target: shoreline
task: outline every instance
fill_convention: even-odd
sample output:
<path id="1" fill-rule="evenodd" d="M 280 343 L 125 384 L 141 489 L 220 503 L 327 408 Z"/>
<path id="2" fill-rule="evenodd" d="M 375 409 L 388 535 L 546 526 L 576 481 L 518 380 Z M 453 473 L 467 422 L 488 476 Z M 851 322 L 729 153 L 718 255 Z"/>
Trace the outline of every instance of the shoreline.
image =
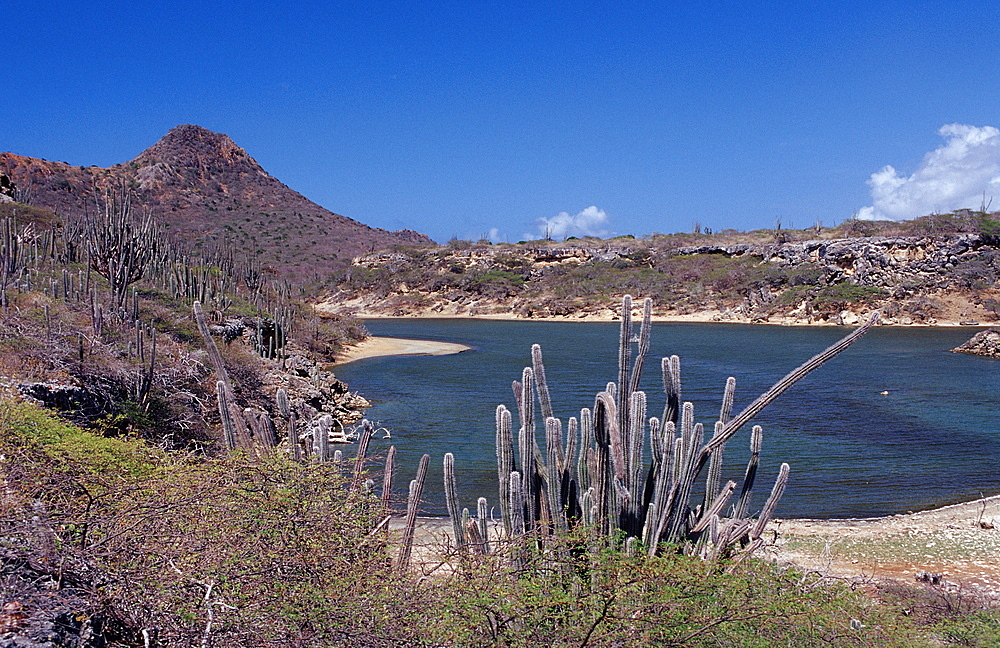
<path id="1" fill-rule="evenodd" d="M 396 356 L 436 356 L 457 354 L 471 349 L 471 347 L 459 343 L 373 336 L 339 351 L 332 361 L 336 367 L 366 358 Z"/>
<path id="2" fill-rule="evenodd" d="M 949 591 L 970 591 L 996 599 L 1000 586 L 1000 494 L 911 513 L 894 514 L 881 517 L 820 519 L 804 518 L 777 518 L 769 522 L 765 535 L 772 540 L 758 551 L 761 558 L 826 576 L 866 584 L 879 580 L 910 582 L 935 578 L 939 587 Z M 447 565 L 454 554 L 450 517 L 418 516 L 414 547 L 414 563 L 432 571 Z M 397 538 L 403 526 L 403 516 L 394 515 L 390 527 Z M 493 533 L 501 534 L 497 521 L 491 521 Z"/>
<path id="3" fill-rule="evenodd" d="M 348 315 L 361 320 L 424 320 L 428 319 L 541 322 L 556 322 L 565 323 L 580 322 L 615 323 L 621 321 L 618 313 L 607 310 L 603 313 L 581 313 L 576 315 L 527 317 L 508 312 L 471 314 L 467 312 L 422 311 L 401 315 L 392 315 L 360 308 L 334 308 L 329 302 L 313 304 L 317 311 L 340 315 Z M 763 320 L 726 317 L 719 311 L 701 311 L 694 313 L 679 315 L 652 315 L 652 323 L 727 324 L 761 326 L 855 327 L 866 322 L 869 314 L 861 315 L 853 314 L 842 323 L 826 321 L 810 321 L 794 317 L 784 316 Z M 932 322 L 916 322 L 906 323 L 883 317 L 877 325 L 901 328 L 960 328 L 974 330 L 998 326 L 997 322 L 986 322 L 949 319 Z M 633 309 L 633 321 L 641 320 L 641 309 Z"/>

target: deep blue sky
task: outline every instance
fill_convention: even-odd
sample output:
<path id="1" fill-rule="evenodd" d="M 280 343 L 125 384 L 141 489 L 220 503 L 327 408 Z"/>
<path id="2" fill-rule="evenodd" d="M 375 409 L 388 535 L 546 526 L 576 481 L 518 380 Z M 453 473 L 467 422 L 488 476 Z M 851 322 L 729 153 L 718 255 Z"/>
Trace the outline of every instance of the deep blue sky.
<path id="1" fill-rule="evenodd" d="M 3 64 L 0 68 L 0 150 L 79 165 L 106 166 L 131 159 L 177 124 L 191 123 L 228 134 L 276 177 L 323 206 L 373 226 L 417 229 L 437 239 L 477 238 L 495 228 L 495 238 L 515 241 L 539 230 L 539 219 L 548 219 L 557 234 L 600 232 L 612 234 L 689 231 L 695 221 L 713 229 L 771 227 L 778 218 L 796 227 L 840 222 L 866 207 L 891 217 L 980 205 L 960 203 L 995 188 L 1000 209 L 1000 133 L 983 127 L 1000 126 L 1000 11 L 987 2 L 728 2 L 420 3 L 89 2 L 20 3 L 3 10 Z M 868 179 L 888 164 L 897 169 L 872 185 Z M 957 177 L 968 185 L 956 190 L 942 179 Z M 974 127 L 942 132 L 950 123 Z"/>

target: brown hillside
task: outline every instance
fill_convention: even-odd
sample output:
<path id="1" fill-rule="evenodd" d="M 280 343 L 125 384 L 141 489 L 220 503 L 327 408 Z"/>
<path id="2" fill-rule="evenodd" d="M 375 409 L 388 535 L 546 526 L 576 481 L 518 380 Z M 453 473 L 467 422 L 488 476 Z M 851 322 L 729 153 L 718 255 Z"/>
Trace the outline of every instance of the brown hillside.
<path id="1" fill-rule="evenodd" d="M 7 174 L 20 189 L 29 193 L 31 204 L 50 209 L 64 218 L 93 208 L 95 187 L 102 188 L 122 180 L 132 183 L 143 203 L 150 208 L 169 234 L 199 247 L 229 242 L 257 257 L 261 263 L 300 283 L 324 279 L 343 270 L 355 256 L 401 244 L 431 243 L 427 236 L 408 230 L 393 232 L 370 227 L 319 206 L 274 178 L 228 136 L 193 125 L 178 125 L 132 161 L 107 168 L 81 167 L 0 152 L 0 173 Z"/>

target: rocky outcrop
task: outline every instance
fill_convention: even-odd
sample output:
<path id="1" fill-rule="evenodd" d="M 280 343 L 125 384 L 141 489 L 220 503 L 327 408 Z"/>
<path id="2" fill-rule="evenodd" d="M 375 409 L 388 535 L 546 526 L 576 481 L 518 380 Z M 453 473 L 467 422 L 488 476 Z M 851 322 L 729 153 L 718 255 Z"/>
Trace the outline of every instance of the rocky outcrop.
<path id="1" fill-rule="evenodd" d="M 111 411 L 113 407 L 106 399 L 81 386 L 52 382 L 19 383 L 17 387 L 21 395 L 42 406 L 58 411 L 72 420 L 79 421 L 92 420 Z"/>
<path id="2" fill-rule="evenodd" d="M 370 407 L 370 403 L 358 394 L 350 391 L 346 383 L 336 378 L 329 363 L 322 363 L 313 359 L 306 353 L 290 344 L 286 349 L 286 358 L 275 362 L 272 368 L 266 372 L 263 378 L 263 389 L 272 399 L 279 388 L 285 389 L 290 405 L 299 421 L 307 422 L 326 414 L 331 414 L 344 425 L 353 423 L 361 419 L 364 410 Z"/>
<path id="3" fill-rule="evenodd" d="M 828 284 L 844 279 L 858 285 L 889 287 L 908 277 L 944 275 L 983 250 L 995 250 L 1000 242 L 997 237 L 974 233 L 942 236 L 923 236 L 867 237 L 772 244 L 708 245 L 676 248 L 670 253 L 683 255 L 704 254 L 720 254 L 731 257 L 748 255 L 759 257 L 766 262 L 783 266 L 814 265 L 824 270 Z"/>
<path id="4" fill-rule="evenodd" d="M 0 172 L 0 203 L 5 202 L 13 202 L 16 189 L 10 177 Z"/>
<path id="5" fill-rule="evenodd" d="M 952 349 L 952 352 L 984 356 L 996 358 L 1000 358 L 1000 328 L 994 327 L 978 332 L 969 340 L 956 348 Z"/>
<path id="6" fill-rule="evenodd" d="M 133 633 L 108 609 L 102 597 L 94 595 L 113 581 L 85 562 L 63 552 L 57 560 L 50 560 L 53 556 L 41 555 L 26 548 L 5 547 L 0 550 L 0 568 L 3 574 L 3 599 L 0 604 L 0 648 L 96 648 L 109 645 Z"/>

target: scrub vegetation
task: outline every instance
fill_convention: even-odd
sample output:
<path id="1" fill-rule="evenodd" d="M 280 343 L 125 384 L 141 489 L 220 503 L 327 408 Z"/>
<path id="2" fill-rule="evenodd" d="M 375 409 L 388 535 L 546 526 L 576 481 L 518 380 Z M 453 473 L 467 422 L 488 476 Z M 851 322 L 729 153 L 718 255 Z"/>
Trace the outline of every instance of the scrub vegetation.
<path id="1" fill-rule="evenodd" d="M 391 456 L 362 463 L 326 446 L 334 428 L 316 358 L 365 335 L 356 320 L 316 318 L 303 302 L 306 293 L 258 263 L 253 249 L 176 243 L 132 199 L 130 184 L 110 182 L 91 208 L 66 217 L 21 203 L 0 203 L 0 389 L 0 644 L 15 646 L 119 647 L 454 646 L 991 646 L 1000 642 L 1000 617 L 979 599 L 937 596 L 922 586 L 891 586 L 872 591 L 762 561 L 750 551 L 699 554 L 688 509 L 665 507 L 684 533 L 650 536 L 655 547 L 643 547 L 639 523 L 617 509 L 610 490 L 598 517 L 550 534 L 541 491 L 530 491 L 532 533 L 505 535 L 490 553 L 451 545 L 444 562 L 426 574 L 400 559 L 396 538 L 386 531 L 386 515 L 398 513 L 391 487 L 380 498 L 369 485 L 392 476 Z M 550 244 L 404 249 L 352 267 L 344 285 L 385 298 L 384 287 L 417 303 L 433 304 L 439 296 L 518 301 L 527 312 L 554 313 L 632 292 L 698 309 L 708 297 L 763 312 L 776 301 L 774 286 L 792 289 L 816 311 L 882 300 L 884 287 L 857 281 L 829 281 L 829 269 L 766 263 L 755 254 L 718 252 L 718 245 L 795 243 L 796 234 L 777 229 L 767 233 L 658 237 Z M 296 398 L 275 382 L 291 376 L 316 391 Z M 956 269 L 983 264 L 968 280 L 993 267 L 989 257 L 957 258 Z M 967 222 L 955 215 L 923 223 L 929 229 L 966 227 Z M 291 445 L 263 422 L 273 414 L 287 421 Z M 976 235 L 992 236 L 993 218 L 968 216 Z M 613 485 L 596 449 L 592 484 Z M 557 453 L 539 464 L 532 483 L 560 463 Z M 692 440 L 686 456 L 696 466 L 709 458 Z M 681 242 L 709 245 L 708 251 L 659 248 Z M 679 444 L 696 431 L 681 413 Z M 221 433 L 243 415 L 242 436 Z M 873 237 L 883 225 L 847 224 Z M 491 250 L 489 265 L 473 261 L 483 248 Z M 606 520 L 609 511 L 630 524 L 616 527 Z M 562 263 L 577 250 L 587 257 L 582 263 Z M 420 489 L 413 487 L 411 512 L 418 511 Z M 534 448 L 525 443 L 523 458 L 533 462 Z M 642 461 L 629 459 L 634 478 Z M 301 449 L 307 427 L 313 443 Z"/>
<path id="2" fill-rule="evenodd" d="M 330 310 L 346 312 L 351 308 L 386 315 L 429 314 L 510 314 L 523 317 L 609 317 L 622 293 L 654 298 L 657 315 L 707 314 L 724 321 L 793 321 L 803 323 L 842 323 L 875 307 L 882 310 L 886 323 L 921 324 L 941 319 L 990 321 L 996 318 L 997 282 L 1000 278 L 999 214 L 964 211 L 896 223 L 850 220 L 834 228 L 775 229 L 666 235 L 656 234 L 641 238 L 546 240 L 504 244 L 452 241 L 446 246 L 419 246 L 360 257 L 331 292 Z"/>
<path id="3" fill-rule="evenodd" d="M 0 407 L 0 465 L 5 483 L 0 552 L 3 562 L 3 632 L 63 646 L 538 646 L 777 646 L 992 646 L 999 639 L 1000 617 L 970 600 L 949 601 L 914 587 L 882 588 L 874 599 L 845 584 L 753 559 L 706 561 L 667 550 L 656 556 L 628 555 L 610 545 L 585 545 L 590 537 L 570 534 L 515 575 L 496 557 L 463 552 L 451 556 L 452 569 L 425 576 L 396 570 L 376 522 L 382 512 L 379 498 L 348 488 L 349 464 L 290 461 L 279 453 L 234 452 L 214 459 L 166 451 L 138 438 L 106 438 L 70 425 L 31 405 L 6 402 Z"/>

